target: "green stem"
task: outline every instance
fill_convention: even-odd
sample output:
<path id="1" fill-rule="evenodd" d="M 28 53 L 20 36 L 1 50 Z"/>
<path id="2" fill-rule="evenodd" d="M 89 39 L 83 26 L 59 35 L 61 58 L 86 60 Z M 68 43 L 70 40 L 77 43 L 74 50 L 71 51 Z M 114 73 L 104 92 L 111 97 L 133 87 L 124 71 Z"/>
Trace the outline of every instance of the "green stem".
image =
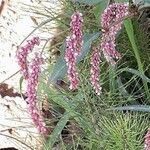
<path id="1" fill-rule="evenodd" d="M 111 93 L 115 93 L 116 91 L 116 83 L 115 78 L 116 74 L 116 70 L 115 66 L 110 65 L 109 68 L 109 86 Z"/>
<path id="2" fill-rule="evenodd" d="M 131 43 L 137 62 L 138 66 L 138 69 L 141 73 L 142 74 L 144 75 L 145 74 L 144 71 L 141 59 L 140 60 L 140 56 L 138 48 L 136 44 L 134 33 L 133 25 L 131 19 L 127 19 L 129 20 L 125 20 L 124 23 L 125 28 L 128 35 L 128 37 Z M 146 81 L 144 80 L 142 80 L 144 88 L 146 94 L 148 99 L 150 98 L 150 95 L 148 86 Z"/>

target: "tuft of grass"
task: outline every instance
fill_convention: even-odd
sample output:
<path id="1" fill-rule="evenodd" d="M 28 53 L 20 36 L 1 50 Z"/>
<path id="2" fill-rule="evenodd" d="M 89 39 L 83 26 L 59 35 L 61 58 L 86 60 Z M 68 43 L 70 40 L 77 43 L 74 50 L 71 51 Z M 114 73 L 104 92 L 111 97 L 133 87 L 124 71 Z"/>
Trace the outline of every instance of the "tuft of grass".
<path id="1" fill-rule="evenodd" d="M 131 114 L 130 112 L 125 112 L 127 113 L 123 113 L 111 114 L 107 117 L 103 116 L 100 121 L 101 131 L 102 140 L 101 140 L 105 150 L 139 150 L 143 149 L 143 137 L 147 128 L 149 127 L 149 121 L 147 121 L 147 119 L 144 114 L 140 114 L 136 113 Z M 107 119 L 110 117 L 114 119 Z M 143 121 L 144 120 L 146 121 Z"/>

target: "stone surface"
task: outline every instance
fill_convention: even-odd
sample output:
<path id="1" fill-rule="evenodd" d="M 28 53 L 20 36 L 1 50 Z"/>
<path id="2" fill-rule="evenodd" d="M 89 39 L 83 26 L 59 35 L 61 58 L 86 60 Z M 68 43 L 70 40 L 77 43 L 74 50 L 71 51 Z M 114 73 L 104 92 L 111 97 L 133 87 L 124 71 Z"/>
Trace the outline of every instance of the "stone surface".
<path id="1" fill-rule="evenodd" d="M 0 83 L 4 82 L 14 89 L 14 92 L 19 92 L 19 80 L 21 76 L 19 73 L 13 76 L 9 79 L 4 81 L 9 77 L 17 72 L 19 68 L 15 59 L 17 47 L 22 41 L 34 28 L 36 24 L 31 16 L 22 9 L 22 2 L 29 5 L 34 5 L 34 1 L 30 0 L 5 0 L 3 1 L 7 2 L 2 13 L 0 17 Z M 0 94 L 0 149 L 2 148 L 13 147 L 20 150 L 31 150 L 29 149 L 37 150 L 41 149 L 42 145 L 43 139 L 38 133 L 37 129 L 35 128 L 33 123 L 27 110 L 27 105 L 24 99 L 18 96 L 14 97 L 10 97 L 10 95 L 2 97 Z M 37 34 L 38 34 L 42 37 L 47 38 L 52 38 L 54 31 L 50 33 L 45 33 L 41 34 L 39 30 Z M 53 9 L 55 10 L 57 5 L 56 1 L 50 0 L 48 2 Z M 39 18 L 38 23 L 43 20 Z M 26 85 L 23 85 L 23 90 L 25 89 Z M 45 53 L 44 56 L 47 57 L 47 53 Z M 43 5 L 47 5 L 47 3 L 43 3 Z M 3 0 L 0 0 L 0 5 L 1 3 Z M 1 90 L 0 93 L 1 95 Z"/>

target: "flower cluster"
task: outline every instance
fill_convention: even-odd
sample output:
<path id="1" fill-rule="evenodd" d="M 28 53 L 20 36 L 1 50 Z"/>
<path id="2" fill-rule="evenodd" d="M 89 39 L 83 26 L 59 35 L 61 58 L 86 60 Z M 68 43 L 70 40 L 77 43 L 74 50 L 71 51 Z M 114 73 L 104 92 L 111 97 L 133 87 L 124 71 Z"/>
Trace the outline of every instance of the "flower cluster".
<path id="1" fill-rule="evenodd" d="M 38 78 L 41 70 L 40 69 L 41 64 L 42 66 L 43 61 L 42 57 L 37 53 L 36 52 L 35 56 L 31 62 L 30 64 L 27 60 L 27 59 L 29 52 L 31 52 L 33 49 L 35 45 L 39 45 L 40 44 L 40 40 L 38 37 L 34 37 L 33 39 L 28 41 L 28 42 L 25 46 L 20 48 L 17 53 L 18 64 L 19 64 L 21 72 L 25 80 L 27 80 L 27 88 L 26 92 L 27 94 L 27 98 L 28 108 L 31 115 L 33 121 L 37 128 L 40 133 L 45 134 L 46 134 L 48 130 L 47 129 L 44 122 L 41 114 L 37 107 L 37 92 Z"/>
<path id="2" fill-rule="evenodd" d="M 75 12 L 71 17 L 71 21 L 70 25 L 71 29 L 71 35 L 74 39 L 74 42 L 75 50 L 77 53 L 78 54 L 80 53 L 82 46 L 83 40 L 82 29 L 82 25 L 83 21 L 82 14 L 78 12 Z"/>
<path id="3" fill-rule="evenodd" d="M 75 47 L 74 44 L 74 39 L 72 37 L 68 37 L 66 40 L 66 47 L 67 47 L 65 55 L 66 65 L 67 63 L 68 68 L 67 72 L 69 81 L 70 81 L 70 89 L 74 90 L 77 89 L 78 84 L 79 80 L 77 71 L 76 70 L 76 59 L 77 53 L 74 52 Z"/>
<path id="4" fill-rule="evenodd" d="M 34 60 L 33 58 L 31 65 L 30 64 L 30 69 L 31 73 L 30 71 L 29 77 L 27 81 L 27 102 L 29 106 L 27 107 L 29 107 L 29 111 L 33 120 L 33 121 L 38 129 L 40 133 L 46 133 L 47 131 L 47 129 L 44 122 L 42 117 L 38 110 L 36 105 L 37 103 L 37 89 L 36 89 L 38 84 L 38 80 L 40 72 L 41 72 L 40 65 L 42 65 L 43 61 L 42 57 L 38 56 L 38 54 L 36 54 Z"/>
<path id="5" fill-rule="evenodd" d="M 82 34 L 82 25 L 83 21 L 82 14 L 78 12 L 75 12 L 71 17 L 71 21 L 70 25 L 71 31 L 70 37 L 69 35 L 66 40 L 66 45 L 65 60 L 68 68 L 67 72 L 68 78 L 70 82 L 70 89 L 74 90 L 78 88 L 77 87 L 79 82 L 78 74 L 76 68 L 76 61 L 77 57 L 79 54 L 81 50 L 83 41 Z"/>
<path id="6" fill-rule="evenodd" d="M 96 92 L 99 96 L 101 89 L 99 82 L 99 75 L 100 69 L 99 71 L 100 57 L 100 49 L 106 59 L 111 65 L 115 65 L 115 60 L 120 58 L 121 56 L 117 50 L 116 49 L 116 42 L 115 44 L 116 35 L 121 28 L 123 21 L 129 14 L 129 8 L 128 4 L 120 3 L 113 3 L 107 7 L 101 17 L 102 33 L 101 43 L 99 48 L 96 48 L 93 52 L 91 60 L 91 76 L 90 80 L 92 85 L 96 91 Z M 76 89 L 78 85 L 79 80 L 78 78 L 78 74 L 76 70 L 76 60 L 81 50 L 83 41 L 82 40 L 82 27 L 83 19 L 81 13 L 77 12 L 76 12 L 72 15 L 70 24 L 71 28 L 71 35 L 67 37 L 66 43 L 66 47 L 65 60 L 67 64 L 68 70 L 67 72 L 70 83 L 70 89 Z"/>
<path id="7" fill-rule="evenodd" d="M 101 87 L 99 83 L 99 76 L 100 70 L 99 66 L 101 61 L 100 58 L 100 52 L 98 48 L 95 48 L 92 54 L 91 61 L 91 71 L 90 69 L 91 76 L 90 81 L 91 79 L 91 83 L 97 94 L 98 95 L 100 95 L 101 91 Z"/>
<path id="8" fill-rule="evenodd" d="M 30 52 L 31 52 L 35 45 L 39 45 L 40 42 L 39 37 L 34 37 L 33 39 L 28 41 L 28 43 L 24 46 L 18 49 L 17 53 L 18 65 L 19 63 L 21 73 L 22 73 L 24 78 L 27 79 L 28 79 L 28 66 L 27 57 L 29 53 Z"/>
<path id="9" fill-rule="evenodd" d="M 150 129 L 148 129 L 148 131 L 145 136 L 145 137 L 144 150 L 150 150 Z"/>
<path id="10" fill-rule="evenodd" d="M 101 23 L 103 30 L 102 30 L 103 32 L 101 42 L 101 48 L 103 52 L 104 56 L 109 63 L 113 65 L 115 64 L 115 60 L 113 59 L 117 59 L 120 58 L 120 54 L 116 51 L 116 46 L 115 41 L 117 32 L 120 30 L 122 25 L 123 21 L 128 14 L 129 14 L 128 5 L 129 4 L 124 4 L 114 3 L 110 5 L 104 10 L 104 12 L 101 17 Z"/>

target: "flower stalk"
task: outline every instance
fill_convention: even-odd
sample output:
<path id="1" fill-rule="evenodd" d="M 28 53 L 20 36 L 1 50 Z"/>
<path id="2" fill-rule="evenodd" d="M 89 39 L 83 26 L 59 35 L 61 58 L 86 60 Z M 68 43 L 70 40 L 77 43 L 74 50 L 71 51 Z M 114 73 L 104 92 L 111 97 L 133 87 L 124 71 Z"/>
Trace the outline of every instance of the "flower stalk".
<path id="1" fill-rule="evenodd" d="M 71 16 L 70 29 L 70 36 L 67 37 L 66 41 L 66 45 L 65 60 L 68 68 L 67 73 L 68 78 L 70 82 L 70 89 L 73 90 L 77 89 L 79 83 L 79 79 L 77 70 L 76 65 L 77 56 L 79 55 L 82 48 L 83 39 L 82 30 L 82 25 L 83 21 L 82 14 L 78 12 L 76 12 Z"/>
<path id="2" fill-rule="evenodd" d="M 102 32 L 101 44 L 100 46 L 104 56 L 106 58 L 107 62 L 114 66 L 116 64 L 115 60 L 121 58 L 121 57 L 120 53 L 116 50 L 116 45 L 115 41 L 116 39 L 116 35 L 121 28 L 123 23 L 123 21 L 128 14 L 128 5 L 126 4 L 114 3 L 110 5 L 104 10 L 104 12 L 101 17 L 101 24 L 103 29 Z"/>
<path id="3" fill-rule="evenodd" d="M 31 115 L 33 121 L 37 128 L 39 132 L 45 134 L 47 131 L 47 129 L 42 117 L 42 114 L 41 116 L 40 112 L 37 107 L 37 88 L 39 75 L 41 71 L 40 67 L 43 63 L 43 60 L 41 56 L 39 56 L 36 52 L 35 57 L 34 59 L 33 59 L 29 69 L 30 69 L 31 73 L 30 71 L 29 77 L 27 81 L 27 98 L 28 108 Z"/>
<path id="4" fill-rule="evenodd" d="M 91 83 L 93 87 L 94 88 L 97 95 L 100 95 L 101 91 L 101 87 L 99 83 L 100 70 L 99 66 L 101 61 L 100 58 L 100 52 L 98 48 L 94 48 L 91 59 L 91 68 L 90 72 L 91 74 L 91 78 L 90 76 Z"/>
<path id="5" fill-rule="evenodd" d="M 20 70 L 24 78 L 27 82 L 27 90 L 26 88 L 27 99 L 28 109 L 32 119 L 39 132 L 43 134 L 47 134 L 48 131 L 46 125 L 40 112 L 37 106 L 37 92 L 38 80 L 41 70 L 40 68 L 44 61 L 43 60 L 41 56 L 37 53 L 35 53 L 35 57 L 32 60 L 30 64 L 27 59 L 30 52 L 32 52 L 32 51 L 35 46 L 40 44 L 40 40 L 39 37 L 34 37 L 34 38 L 28 41 L 27 40 L 27 44 L 19 49 L 17 52 L 17 56 L 19 67 L 20 65 Z"/>
<path id="6" fill-rule="evenodd" d="M 34 37 L 34 38 L 26 42 L 28 43 L 24 46 L 19 48 L 17 52 L 17 58 L 20 69 L 21 74 L 22 74 L 25 79 L 28 79 L 28 69 L 29 65 L 28 62 L 27 57 L 30 52 L 32 52 L 32 51 L 35 46 L 35 45 L 39 45 L 40 43 L 40 41 L 38 37 Z"/>

